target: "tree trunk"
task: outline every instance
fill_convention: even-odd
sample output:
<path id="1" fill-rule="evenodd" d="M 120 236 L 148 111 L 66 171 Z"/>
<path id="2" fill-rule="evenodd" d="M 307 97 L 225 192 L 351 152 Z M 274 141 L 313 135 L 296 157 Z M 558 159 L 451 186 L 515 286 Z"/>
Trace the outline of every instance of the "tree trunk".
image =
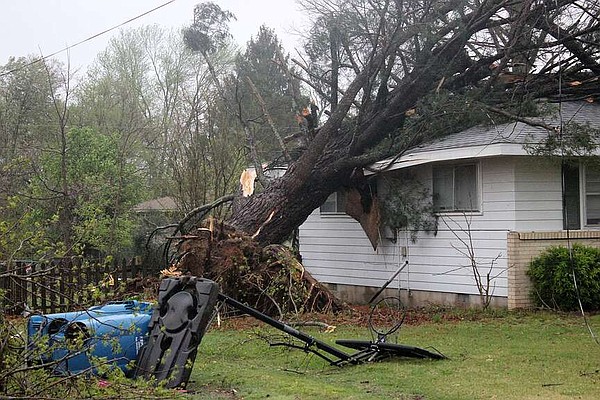
<path id="1" fill-rule="evenodd" d="M 237 209 L 228 221 L 233 226 L 250 235 L 254 235 L 260 244 L 280 243 L 286 240 L 299 225 L 335 191 L 350 184 L 353 171 L 379 159 L 367 156 L 374 146 L 393 131 L 402 127 L 405 119 L 405 112 L 412 107 L 446 75 L 454 72 L 454 65 L 462 60 L 456 55 L 461 52 L 466 42 L 464 37 L 459 36 L 450 41 L 422 68 L 416 70 L 391 92 L 384 106 L 370 111 L 362 124 L 353 128 L 344 128 L 349 111 L 361 89 L 372 79 L 372 69 L 377 69 L 388 54 L 389 48 L 383 49 L 374 55 L 371 61 L 372 67 L 365 67 L 349 86 L 337 107 L 298 160 L 290 165 L 285 175 L 268 186 L 264 191 L 247 198 L 243 207 Z"/>
<path id="2" fill-rule="evenodd" d="M 226 221 L 241 231 L 250 235 L 254 235 L 258 242 L 263 245 L 283 242 L 290 237 L 294 230 L 304 222 L 311 212 L 321 205 L 331 193 L 347 182 L 352 169 L 348 169 L 327 173 L 329 171 L 321 171 L 312 175 L 306 180 L 299 179 L 292 168 L 286 175 L 273 183 L 263 191 L 243 200 L 243 206 Z"/>

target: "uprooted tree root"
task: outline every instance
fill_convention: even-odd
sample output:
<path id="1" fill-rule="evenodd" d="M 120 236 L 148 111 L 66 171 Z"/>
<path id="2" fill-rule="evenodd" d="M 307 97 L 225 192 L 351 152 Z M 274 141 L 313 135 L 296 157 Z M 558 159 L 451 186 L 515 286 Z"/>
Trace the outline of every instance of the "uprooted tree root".
<path id="1" fill-rule="evenodd" d="M 223 293 L 244 302 L 266 314 L 280 317 L 286 314 L 309 312 L 336 312 L 343 308 L 342 302 L 308 272 L 289 248 L 283 245 L 270 245 L 262 247 L 252 237 L 238 231 L 224 223 L 209 219 L 179 238 L 177 247 L 179 256 L 174 266 L 180 271 L 207 278 L 219 283 Z"/>

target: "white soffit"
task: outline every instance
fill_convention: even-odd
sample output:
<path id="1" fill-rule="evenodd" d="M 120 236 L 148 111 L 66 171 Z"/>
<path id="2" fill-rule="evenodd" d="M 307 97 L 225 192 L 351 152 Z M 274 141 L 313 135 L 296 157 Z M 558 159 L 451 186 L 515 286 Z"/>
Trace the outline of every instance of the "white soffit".
<path id="1" fill-rule="evenodd" d="M 395 170 L 430 163 L 466 159 L 481 158 L 499 156 L 524 156 L 529 155 L 521 144 L 514 144 L 502 143 L 498 144 L 484 145 L 460 148 L 447 149 L 424 152 L 411 153 L 403 155 L 395 161 L 391 159 L 380 161 L 370 166 L 369 169 L 373 173 L 385 170 Z"/>

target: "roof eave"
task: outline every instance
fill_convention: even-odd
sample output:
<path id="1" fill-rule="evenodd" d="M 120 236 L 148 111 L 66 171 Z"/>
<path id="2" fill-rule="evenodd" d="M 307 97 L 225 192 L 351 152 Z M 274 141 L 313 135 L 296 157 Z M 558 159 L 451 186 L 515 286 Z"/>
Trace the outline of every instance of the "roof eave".
<path id="1" fill-rule="evenodd" d="M 530 154 L 524 149 L 522 144 L 508 143 L 495 144 L 443 149 L 430 151 L 416 152 L 412 152 L 405 154 L 396 160 L 390 159 L 377 162 L 370 166 L 369 169 L 372 173 L 406 168 L 419 165 L 437 162 L 500 156 L 525 156 Z"/>

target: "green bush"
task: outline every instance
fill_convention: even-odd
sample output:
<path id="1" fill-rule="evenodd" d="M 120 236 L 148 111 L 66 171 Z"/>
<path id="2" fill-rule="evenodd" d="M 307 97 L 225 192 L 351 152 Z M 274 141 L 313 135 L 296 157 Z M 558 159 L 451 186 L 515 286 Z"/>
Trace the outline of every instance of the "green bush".
<path id="1" fill-rule="evenodd" d="M 573 280 L 573 271 L 576 277 L 580 299 L 585 310 L 600 310 L 600 249 L 575 243 L 572 247 L 572 263 L 568 248 L 561 246 L 552 246 L 541 254 L 530 263 L 527 273 L 533 283 L 532 296 L 537 305 L 568 311 L 579 309 L 578 295 Z"/>

